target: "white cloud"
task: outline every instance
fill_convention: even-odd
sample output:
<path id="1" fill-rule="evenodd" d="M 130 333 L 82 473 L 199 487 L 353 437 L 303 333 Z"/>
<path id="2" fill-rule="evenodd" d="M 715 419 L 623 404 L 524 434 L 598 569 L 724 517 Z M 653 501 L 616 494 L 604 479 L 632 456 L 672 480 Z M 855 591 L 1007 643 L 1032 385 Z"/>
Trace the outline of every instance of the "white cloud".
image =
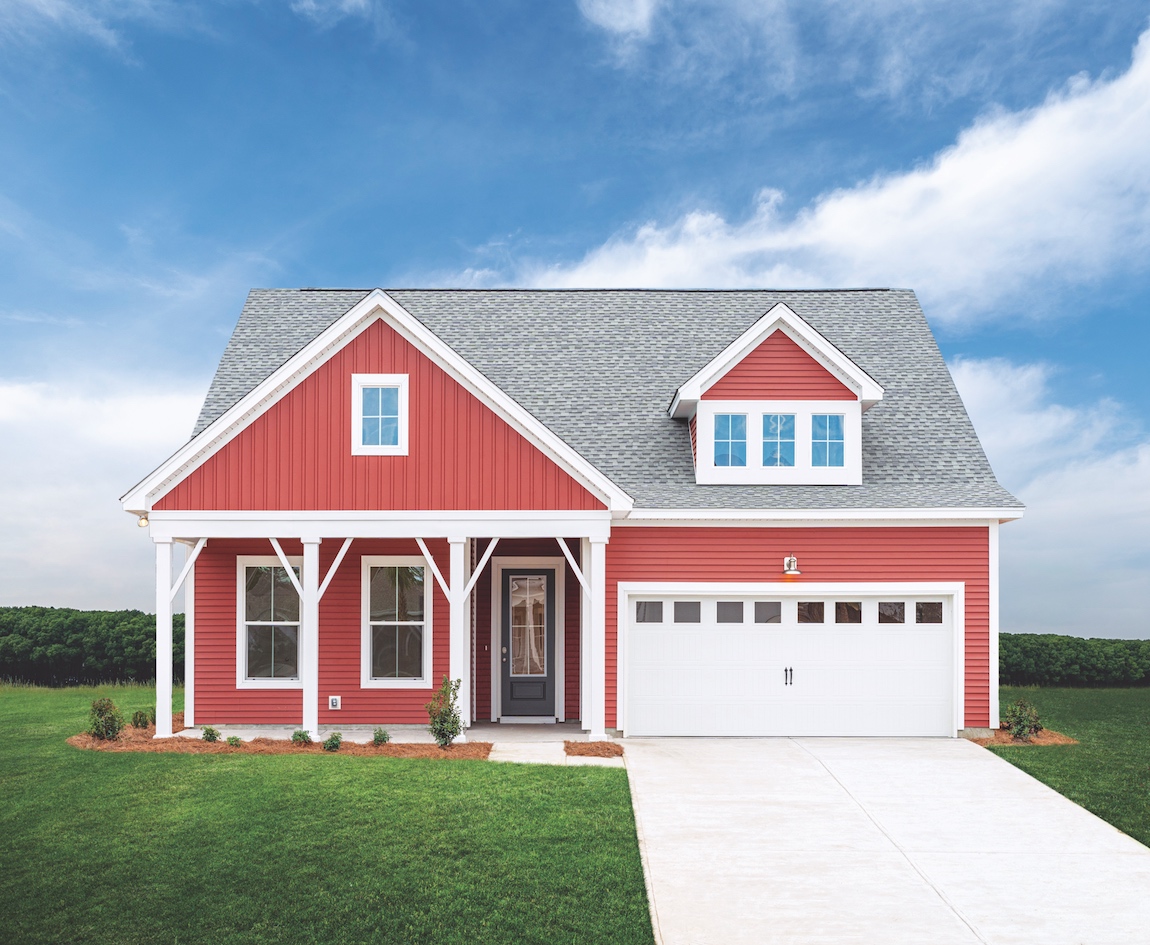
<path id="1" fill-rule="evenodd" d="M 0 605 L 44 604 L 113 609 L 128 607 L 154 611 L 152 584 L 154 556 L 150 540 L 119 507 L 118 497 L 188 438 L 206 386 L 181 378 L 178 384 L 113 381 L 101 378 L 72 378 L 67 384 L 0 382 L 0 433 L 5 457 L 0 473 Z"/>
<path id="2" fill-rule="evenodd" d="M 347 19 L 356 18 L 370 22 L 374 27 L 377 35 L 388 35 L 394 38 L 395 26 L 387 4 L 381 0 L 292 0 L 290 8 L 293 12 L 311 21 L 323 29 L 330 28 Z"/>
<path id="3" fill-rule="evenodd" d="M 1003 631 L 1060 632 L 1089 636 L 1150 637 L 1150 505 L 1150 441 L 1133 434 L 1119 406 L 1106 400 L 1080 408 L 1057 403 L 1052 396 L 1052 370 L 1047 366 L 992 360 L 957 360 L 951 370 L 1000 481 L 1029 505 L 1024 519 L 1001 527 L 1001 618 Z"/>
<path id="4" fill-rule="evenodd" d="M 5 0 L 0 5 L 0 40 L 25 43 L 37 40 L 49 34 L 62 33 L 85 37 L 111 48 L 122 48 L 123 38 L 117 27 L 131 21 L 149 21 L 155 23 L 166 23 L 183 17 L 186 13 L 169 0 Z"/>
<path id="5" fill-rule="evenodd" d="M 525 268 L 519 281 L 549 286 L 912 286 L 922 295 L 933 317 L 954 320 L 986 315 L 1026 292 L 1031 311 L 1040 310 L 1043 298 L 1036 286 L 1082 285 L 1124 271 L 1144 268 L 1150 237 L 1150 31 L 1139 39 L 1129 71 L 1112 79 L 1076 78 L 1034 109 L 990 114 L 960 134 L 955 144 L 914 170 L 879 175 L 855 186 L 826 193 L 791 218 L 782 214 L 783 194 L 765 188 L 744 221 L 732 221 L 711 210 L 697 209 L 670 223 L 651 222 L 615 236 L 574 264 Z"/>
<path id="6" fill-rule="evenodd" d="M 663 0 L 577 0 L 579 11 L 591 22 L 609 32 L 627 37 L 645 36 L 649 33 L 653 17 Z"/>

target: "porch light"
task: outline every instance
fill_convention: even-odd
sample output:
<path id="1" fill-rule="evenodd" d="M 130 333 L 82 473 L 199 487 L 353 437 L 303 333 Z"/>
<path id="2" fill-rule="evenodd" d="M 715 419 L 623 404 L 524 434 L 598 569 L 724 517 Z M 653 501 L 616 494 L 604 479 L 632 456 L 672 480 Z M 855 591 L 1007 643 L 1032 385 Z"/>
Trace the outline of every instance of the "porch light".
<path id="1" fill-rule="evenodd" d="M 137 523 L 138 527 L 144 528 L 148 527 L 149 523 L 148 516 L 145 514 L 139 516 Z"/>
<path id="2" fill-rule="evenodd" d="M 797 557 L 792 554 L 784 558 L 784 575 L 788 575 L 793 576 L 802 574 L 798 567 Z"/>

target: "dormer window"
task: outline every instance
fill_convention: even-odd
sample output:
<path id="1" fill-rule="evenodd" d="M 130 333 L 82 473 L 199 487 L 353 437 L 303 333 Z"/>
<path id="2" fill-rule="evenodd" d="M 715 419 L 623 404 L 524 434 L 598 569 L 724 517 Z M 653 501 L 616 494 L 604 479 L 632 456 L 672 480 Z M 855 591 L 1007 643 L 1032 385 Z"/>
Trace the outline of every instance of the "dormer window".
<path id="1" fill-rule="evenodd" d="M 714 420 L 714 461 L 716 467 L 745 467 L 747 454 L 746 431 L 746 414 L 716 414 Z"/>
<path id="2" fill-rule="evenodd" d="M 763 467 L 793 467 L 795 462 L 795 416 L 791 414 L 767 414 L 763 415 Z"/>
<path id="3" fill-rule="evenodd" d="M 843 415 L 835 414 L 813 414 L 812 419 L 812 467 L 844 467 L 844 432 Z"/>
<path id="4" fill-rule="evenodd" d="M 352 419 L 351 442 L 353 455 L 408 455 L 408 375 L 394 375 L 352 374 Z"/>

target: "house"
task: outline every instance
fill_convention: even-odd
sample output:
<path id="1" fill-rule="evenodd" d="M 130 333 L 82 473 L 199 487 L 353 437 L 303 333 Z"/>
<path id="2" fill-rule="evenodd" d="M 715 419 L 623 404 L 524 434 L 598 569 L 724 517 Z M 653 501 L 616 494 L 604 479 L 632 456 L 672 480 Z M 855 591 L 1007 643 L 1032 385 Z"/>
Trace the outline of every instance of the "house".
<path id="1" fill-rule="evenodd" d="M 183 585 L 186 603 L 186 723 L 346 725 L 426 722 L 423 706 L 444 676 L 459 680 L 463 720 L 578 721 L 590 735 L 930 735 L 951 736 L 997 724 L 998 528 L 1023 510 L 995 479 L 916 299 L 908 290 L 746 291 L 311 290 L 252 290 L 215 375 L 191 440 L 121 499 L 156 544 L 159 736 L 171 732 L 171 600 Z M 173 580 L 174 543 L 187 546 L 186 562 Z"/>

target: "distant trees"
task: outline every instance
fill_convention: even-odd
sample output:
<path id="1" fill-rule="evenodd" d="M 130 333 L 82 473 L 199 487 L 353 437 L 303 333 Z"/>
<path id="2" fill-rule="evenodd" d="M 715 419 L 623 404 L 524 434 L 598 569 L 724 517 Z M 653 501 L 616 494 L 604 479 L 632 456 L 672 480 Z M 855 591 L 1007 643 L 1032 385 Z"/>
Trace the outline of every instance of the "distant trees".
<path id="1" fill-rule="evenodd" d="M 1129 687 L 1150 685 L 1150 640 L 1100 639 L 1048 634 L 1003 634 L 999 636 L 1000 680 L 1001 684 L 1085 687 Z"/>
<path id="2" fill-rule="evenodd" d="M 84 611 L 64 608 L 30 607 L 0 607 L 0 677 L 50 685 L 58 685 L 118 681 L 147 681 L 155 678 L 156 628 L 154 615 L 135 610 L 113 611 Z M 174 648 L 173 670 L 175 678 L 182 679 L 184 674 L 184 615 L 175 615 L 173 628 Z"/>

